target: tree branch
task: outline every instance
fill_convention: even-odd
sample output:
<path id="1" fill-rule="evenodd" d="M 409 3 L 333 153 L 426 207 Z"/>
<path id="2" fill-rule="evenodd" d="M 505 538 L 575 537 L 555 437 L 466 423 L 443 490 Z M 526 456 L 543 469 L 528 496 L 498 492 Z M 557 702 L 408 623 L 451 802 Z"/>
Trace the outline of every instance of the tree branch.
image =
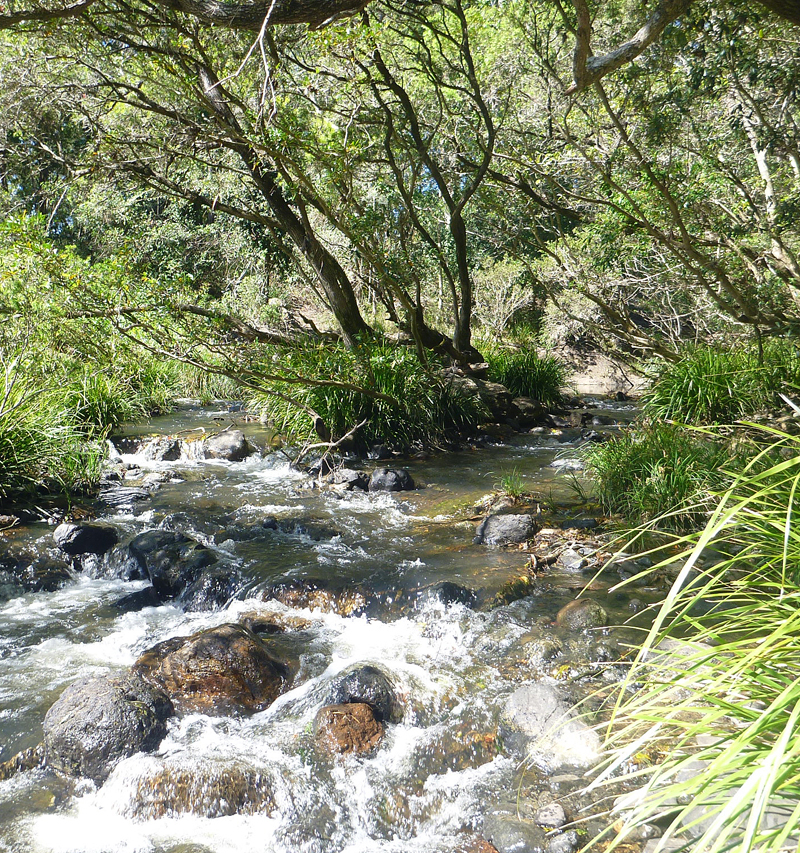
<path id="1" fill-rule="evenodd" d="M 588 6 L 585 0 L 572 0 L 579 20 L 573 57 L 573 83 L 567 91 L 567 95 L 579 92 L 608 74 L 629 63 L 638 56 L 651 44 L 658 39 L 666 27 L 686 11 L 694 0 L 662 0 L 645 23 L 631 39 L 613 50 L 601 56 L 590 56 L 590 46 L 591 24 Z"/>

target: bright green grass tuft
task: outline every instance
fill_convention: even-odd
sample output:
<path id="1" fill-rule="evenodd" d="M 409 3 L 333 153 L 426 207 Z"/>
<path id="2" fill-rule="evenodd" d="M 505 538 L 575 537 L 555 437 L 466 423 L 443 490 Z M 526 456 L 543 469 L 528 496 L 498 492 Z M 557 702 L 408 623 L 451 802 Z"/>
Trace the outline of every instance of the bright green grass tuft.
<path id="1" fill-rule="evenodd" d="M 711 491 L 722 487 L 728 480 L 724 470 L 730 462 L 730 451 L 724 443 L 677 426 L 662 424 L 642 427 L 624 432 L 602 444 L 592 444 L 585 449 L 587 471 L 593 479 L 596 498 L 608 514 L 620 515 L 635 525 L 658 516 L 663 517 L 663 524 L 674 530 L 692 529 L 705 521 Z"/>
<path id="2" fill-rule="evenodd" d="M 797 849 L 800 841 L 800 555 L 800 439 L 773 431 L 764 431 L 774 444 L 756 455 L 718 498 L 705 529 L 671 543 L 683 546 L 682 569 L 662 605 L 626 682 L 609 728 L 609 761 L 596 786 L 620 774 L 641 787 L 620 814 L 622 823 L 608 851 L 612 851 L 641 826 L 657 821 L 665 830 L 665 840 L 677 840 L 696 853 L 775 853 Z M 654 767 L 642 767 L 636 756 L 654 746 L 661 755 Z M 727 558 L 709 565 L 702 561 L 710 545 Z M 657 652 L 667 640 L 680 640 L 681 654 Z M 661 572 L 661 563 L 649 571 Z"/>
<path id="3" fill-rule="evenodd" d="M 423 368 L 414 352 L 407 348 L 384 346 L 361 346 L 356 351 L 340 346 L 325 345 L 314 349 L 287 354 L 281 365 L 281 372 L 321 384 L 273 383 L 270 388 L 253 396 L 252 403 L 279 430 L 302 440 L 314 434 L 311 412 L 318 414 L 334 439 L 340 438 L 358 425 L 357 438 L 364 444 L 381 443 L 398 448 L 407 448 L 416 443 L 436 443 L 475 427 L 487 414 L 479 400 L 464 395 L 436 373 Z"/>
<path id="4" fill-rule="evenodd" d="M 649 391 L 644 399 L 644 413 L 650 419 L 696 424 L 727 424 L 779 402 L 778 393 L 800 385 L 800 351 L 790 342 L 775 340 L 765 344 L 763 363 L 759 363 L 758 355 L 754 347 L 742 346 L 731 349 L 705 346 L 689 348 L 678 362 L 660 366 Z"/>
<path id="5" fill-rule="evenodd" d="M 528 396 L 547 405 L 558 405 L 562 400 L 562 393 L 566 378 L 566 368 L 559 360 L 552 356 L 538 356 L 534 348 L 525 348 L 514 350 L 499 349 L 494 351 L 487 351 L 486 356 L 491 378 L 506 386 L 514 396 Z"/>

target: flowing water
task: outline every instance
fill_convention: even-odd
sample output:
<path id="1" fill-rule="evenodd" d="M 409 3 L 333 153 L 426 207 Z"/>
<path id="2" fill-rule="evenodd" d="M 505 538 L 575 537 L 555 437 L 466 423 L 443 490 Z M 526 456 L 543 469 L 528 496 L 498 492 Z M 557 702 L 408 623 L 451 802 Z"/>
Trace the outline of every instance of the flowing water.
<path id="1" fill-rule="evenodd" d="M 500 607 L 488 607 L 493 595 L 522 570 L 528 555 L 517 550 L 473 545 L 475 504 L 507 473 L 518 472 L 526 490 L 541 494 L 544 504 L 576 500 L 570 473 L 579 438 L 577 429 L 560 433 L 516 436 L 500 446 L 403 461 L 422 488 L 405 493 L 336 492 L 315 487 L 312 478 L 292 470 L 282 452 L 268 452 L 237 463 L 208 460 L 191 451 L 175 462 L 148 462 L 141 454 L 121 457 L 135 474 L 159 485 L 151 498 L 103 512 L 99 519 L 118 528 L 122 545 L 56 590 L 12 594 L 0 607 L 0 760 L 41 742 L 43 715 L 68 684 L 85 675 L 122 672 L 156 642 L 235 620 L 254 611 L 287 629 L 270 638 L 276 654 L 296 663 L 291 688 L 267 709 L 250 717 L 211 717 L 196 713 L 173 719 L 158 754 L 126 758 L 99 789 L 87 781 L 67 782 L 45 768 L 21 773 L 0 784 L 0 850 L 30 853 L 362 853 L 460 850 L 480 833 L 484 813 L 519 786 L 518 756 L 506 754 L 496 737 L 497 717 L 505 699 L 523 682 L 552 674 L 535 652 L 543 636 L 555 636 L 554 615 L 590 579 L 579 571 L 552 569 L 530 596 Z M 242 581 L 236 598 L 222 609 L 187 612 L 174 602 L 123 613 L 113 603 L 147 584 L 115 578 L 126 542 L 141 531 L 159 526 L 182 531 L 209 545 Z M 403 721 L 389 726 L 381 747 L 372 756 L 333 762 L 316 752 L 311 729 L 316 712 L 327 703 L 335 676 L 356 663 L 375 663 L 390 672 L 404 707 Z M 188 813 L 155 814 L 142 805 L 142 796 L 166 766 L 200 777 L 244 769 L 269 791 L 270 806 L 229 814 L 223 800 Z M 283 604 L 268 596 L 275 585 L 309 580 L 338 604 L 332 608 Z M 228 423 L 228 415 L 195 410 L 152 423 L 147 428 L 163 434 Z M 444 580 L 478 592 L 479 607 L 444 602 L 435 590 Z M 600 588 L 594 594 L 618 622 L 629 615 L 627 599 Z M 51 530 L 33 526 L 16 535 L 42 551 L 53 548 Z M 559 637 L 564 650 L 591 642 L 583 637 Z M 274 516 L 280 526 L 250 535 L 266 516 Z M 255 442 L 269 438 L 245 424 Z"/>

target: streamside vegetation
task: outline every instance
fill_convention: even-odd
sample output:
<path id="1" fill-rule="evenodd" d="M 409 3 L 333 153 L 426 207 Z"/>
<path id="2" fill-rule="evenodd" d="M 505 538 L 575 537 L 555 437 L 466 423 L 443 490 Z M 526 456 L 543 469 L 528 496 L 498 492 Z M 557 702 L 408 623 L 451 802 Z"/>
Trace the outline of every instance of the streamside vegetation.
<path id="1" fill-rule="evenodd" d="M 760 850 L 769 853 L 795 849 L 800 839 L 800 806 L 797 795 L 800 778 L 800 685 L 797 678 L 800 585 L 798 517 L 800 486 L 800 438 L 767 428 L 760 435 L 762 447 L 718 495 L 703 529 L 671 541 L 668 555 L 634 580 L 639 581 L 671 564 L 681 567 L 635 660 L 609 726 L 611 758 L 597 785 L 620 773 L 638 789 L 616 804 L 621 827 L 607 849 L 616 850 L 642 826 L 657 823 L 665 829 L 665 841 L 679 841 L 685 849 L 705 853 Z"/>
<path id="2" fill-rule="evenodd" d="M 491 376 L 519 394 L 556 405 L 563 390 L 563 369 L 543 351 L 602 349 L 632 363 L 655 364 L 642 427 L 588 453 L 604 506 L 636 523 L 656 515 L 677 532 L 726 517 L 715 538 L 744 529 L 780 478 L 780 459 L 729 441 L 724 426 L 774 406 L 800 382 L 796 342 L 800 319 L 800 26 L 797 2 L 735 4 L 680 0 L 653 3 L 517 0 L 496 4 L 462 0 L 310 0 L 270 3 L 10 0 L 0 12 L 0 366 L 0 500 L 49 488 L 77 489 L 95 480 L 104 437 L 122 423 L 168 407 L 178 395 L 244 395 L 283 429 L 311 440 L 438 444 L 482 419 L 479 402 L 453 394 L 444 372 L 467 379 L 487 361 Z M 792 586 L 759 586 L 761 556 L 752 550 L 720 576 L 718 588 L 752 596 L 779 616 Z M 764 533 L 784 550 L 792 534 L 794 488 L 784 480 Z M 711 624 L 670 608 L 684 593 L 674 592 L 658 625 L 710 637 Z M 775 662 L 753 671 L 778 685 L 790 669 L 767 637 Z M 714 759 L 707 777 L 708 789 L 718 791 L 730 768 Z M 745 828 L 733 843 L 752 850 L 758 831 Z M 715 425 L 715 431 L 686 432 L 672 424 Z M 536 331 L 534 338 L 513 339 L 524 323 Z M 758 779 L 784 779 L 767 764 Z M 762 698 L 777 708 L 790 693 Z M 772 747 L 792 742 L 781 728 Z M 754 740 L 737 742 L 744 757 Z"/>

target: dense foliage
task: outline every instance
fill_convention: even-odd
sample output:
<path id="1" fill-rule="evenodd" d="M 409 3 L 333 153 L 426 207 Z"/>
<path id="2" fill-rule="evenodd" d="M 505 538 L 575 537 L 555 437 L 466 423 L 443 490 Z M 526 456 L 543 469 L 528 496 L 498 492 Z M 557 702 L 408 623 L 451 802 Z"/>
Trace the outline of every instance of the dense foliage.
<path id="1" fill-rule="evenodd" d="M 588 446 L 585 451 L 585 460 L 599 501 L 607 513 L 619 515 L 629 524 L 638 524 L 659 517 L 661 527 L 682 530 L 691 529 L 703 523 L 708 511 L 711 493 L 727 482 L 732 461 L 730 447 L 717 437 L 706 433 L 692 433 L 679 426 L 664 424 L 652 424 L 626 431 L 605 443 Z"/>

